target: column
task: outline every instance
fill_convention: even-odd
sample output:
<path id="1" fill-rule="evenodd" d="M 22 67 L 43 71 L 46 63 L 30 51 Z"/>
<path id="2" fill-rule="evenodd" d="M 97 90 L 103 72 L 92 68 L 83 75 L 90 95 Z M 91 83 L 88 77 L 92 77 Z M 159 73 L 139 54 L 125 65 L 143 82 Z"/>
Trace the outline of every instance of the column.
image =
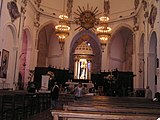
<path id="1" fill-rule="evenodd" d="M 141 88 L 145 88 L 144 83 L 144 53 L 138 53 L 138 64 L 139 62 L 138 67 L 138 75 L 137 73 L 138 76 L 137 77 L 139 82 L 138 83 L 138 87 Z"/>
<path id="2" fill-rule="evenodd" d="M 146 84 L 145 82 L 146 87 L 148 84 L 149 86 L 152 91 L 152 95 L 154 98 L 155 90 L 156 90 L 155 86 L 155 82 L 156 68 L 156 62 L 155 64 L 156 60 L 156 55 L 153 53 L 148 53 L 148 80 Z"/>
<path id="3" fill-rule="evenodd" d="M 78 75 L 78 60 L 76 59 L 74 63 L 74 79 L 77 79 Z"/>
<path id="4" fill-rule="evenodd" d="M 18 47 L 13 47 L 13 55 L 14 53 L 13 57 L 13 61 L 12 64 L 13 62 L 13 67 L 11 71 L 13 71 L 13 83 L 11 83 L 11 86 L 9 86 L 15 90 L 17 86 L 19 73 L 19 64 L 17 63 L 19 63 L 18 59 L 19 61 L 18 54 Z"/>
<path id="5" fill-rule="evenodd" d="M 92 64 L 92 60 L 91 59 L 87 62 L 91 65 L 89 67 L 91 68 L 88 68 L 88 79 L 91 80 L 91 76 Z"/>
<path id="6" fill-rule="evenodd" d="M 30 65 L 31 65 L 33 61 L 32 62 L 30 56 L 32 55 L 32 51 L 33 49 L 32 48 L 28 48 L 27 50 L 26 63 L 25 69 L 26 67 L 25 72 L 25 76 L 24 83 L 27 84 L 28 84 L 29 69 L 30 70 L 31 70 Z"/>
<path id="7" fill-rule="evenodd" d="M 157 22 L 157 39 L 158 40 L 157 43 L 157 57 L 159 60 L 160 63 L 160 50 L 159 52 L 160 48 L 160 43 L 159 38 L 160 40 L 160 34 L 159 35 L 158 33 L 160 33 L 160 29 L 159 30 L 160 24 L 160 22 Z M 157 69 L 157 92 L 160 92 L 160 74 L 159 76 L 160 72 L 160 64 L 159 67 Z M 160 0 L 157 0 L 157 17 L 159 21 L 160 19 Z"/>

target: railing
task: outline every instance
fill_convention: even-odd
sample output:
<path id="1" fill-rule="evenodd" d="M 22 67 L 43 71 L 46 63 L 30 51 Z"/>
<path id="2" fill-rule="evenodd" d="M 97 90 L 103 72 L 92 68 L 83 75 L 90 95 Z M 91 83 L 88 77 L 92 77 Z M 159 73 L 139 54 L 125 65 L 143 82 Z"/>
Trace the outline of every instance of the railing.
<path id="1" fill-rule="evenodd" d="M 8 83 L 0 83 L 0 89 L 9 89 L 10 88 L 10 84 Z"/>

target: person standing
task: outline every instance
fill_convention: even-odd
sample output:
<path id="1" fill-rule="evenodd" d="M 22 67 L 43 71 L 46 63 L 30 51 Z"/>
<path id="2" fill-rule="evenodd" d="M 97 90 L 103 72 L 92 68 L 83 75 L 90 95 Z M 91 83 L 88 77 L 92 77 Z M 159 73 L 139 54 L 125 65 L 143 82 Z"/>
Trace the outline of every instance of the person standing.
<path id="1" fill-rule="evenodd" d="M 82 83 L 79 83 L 75 88 L 74 90 L 75 94 L 75 100 L 77 100 L 82 97 L 83 90 Z"/>
<path id="2" fill-rule="evenodd" d="M 57 108 L 56 107 L 57 102 L 59 95 L 59 85 L 58 87 L 57 82 L 55 82 L 53 88 L 51 90 L 51 109 Z"/>
<path id="3" fill-rule="evenodd" d="M 147 86 L 145 92 L 145 98 L 148 99 L 152 99 L 152 92 L 149 87 L 150 86 Z"/>

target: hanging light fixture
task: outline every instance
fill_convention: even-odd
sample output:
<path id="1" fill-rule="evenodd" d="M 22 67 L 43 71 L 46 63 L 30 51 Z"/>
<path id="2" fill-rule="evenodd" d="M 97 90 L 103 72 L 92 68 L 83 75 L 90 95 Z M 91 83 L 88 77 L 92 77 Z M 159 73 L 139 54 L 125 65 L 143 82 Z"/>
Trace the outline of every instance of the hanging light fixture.
<path id="1" fill-rule="evenodd" d="M 59 17 L 60 21 L 59 19 L 59 24 L 55 26 L 55 33 L 58 37 L 61 50 L 63 50 L 65 42 L 66 37 L 70 36 L 69 35 L 70 26 L 69 25 L 68 16 L 67 16 L 63 14 L 64 15 L 60 15 Z M 64 4 L 63 13 L 65 10 L 65 0 L 64 0 Z"/>
<path id="2" fill-rule="evenodd" d="M 102 49 L 103 53 L 104 51 L 104 49 L 107 43 L 107 42 L 111 36 L 111 29 L 112 28 L 108 27 L 108 23 L 109 17 L 106 15 L 105 15 L 99 18 L 99 27 L 97 27 L 97 36 L 100 40 L 101 45 Z"/>
<path id="3" fill-rule="evenodd" d="M 62 51 L 64 46 L 65 40 L 65 38 L 69 36 L 69 32 L 70 28 L 68 21 L 68 16 L 64 15 L 60 15 L 59 18 L 60 20 L 58 25 L 56 26 L 55 27 L 55 34 L 58 36 L 59 42 L 61 49 Z"/>
<path id="4" fill-rule="evenodd" d="M 107 43 L 107 42 L 111 36 L 111 30 L 113 30 L 109 27 L 108 26 L 109 17 L 108 16 L 110 7 L 109 0 L 104 0 L 104 16 L 100 17 L 99 20 L 99 26 L 97 28 L 97 36 L 100 40 L 102 51 L 103 53 L 104 51 L 104 49 Z"/>

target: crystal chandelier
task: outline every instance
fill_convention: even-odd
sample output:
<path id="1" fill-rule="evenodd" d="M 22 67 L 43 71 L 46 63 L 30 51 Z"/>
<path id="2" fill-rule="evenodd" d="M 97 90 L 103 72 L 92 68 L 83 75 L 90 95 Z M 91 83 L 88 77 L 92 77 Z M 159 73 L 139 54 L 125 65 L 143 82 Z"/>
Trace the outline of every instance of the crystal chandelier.
<path id="1" fill-rule="evenodd" d="M 108 26 L 109 17 L 106 15 L 105 15 L 99 18 L 99 27 L 97 27 L 97 36 L 100 40 L 102 51 L 103 52 L 104 52 L 104 48 L 105 48 L 107 42 L 111 36 L 111 28 L 109 27 Z"/>
<path id="2" fill-rule="evenodd" d="M 56 26 L 55 27 L 55 33 L 58 37 L 61 50 L 63 50 L 64 45 L 65 41 L 65 38 L 69 36 L 69 32 L 70 28 L 68 20 L 68 16 L 64 15 L 60 15 L 59 18 L 60 20 L 58 25 Z"/>
<path id="3" fill-rule="evenodd" d="M 109 0 L 104 0 L 104 16 L 100 17 L 99 20 L 99 26 L 97 28 L 97 36 L 100 40 L 102 51 L 103 53 L 105 48 L 105 47 L 107 43 L 107 42 L 111 36 L 111 28 L 109 27 L 108 26 L 109 17 L 108 16 L 110 12 L 110 5 Z"/>

